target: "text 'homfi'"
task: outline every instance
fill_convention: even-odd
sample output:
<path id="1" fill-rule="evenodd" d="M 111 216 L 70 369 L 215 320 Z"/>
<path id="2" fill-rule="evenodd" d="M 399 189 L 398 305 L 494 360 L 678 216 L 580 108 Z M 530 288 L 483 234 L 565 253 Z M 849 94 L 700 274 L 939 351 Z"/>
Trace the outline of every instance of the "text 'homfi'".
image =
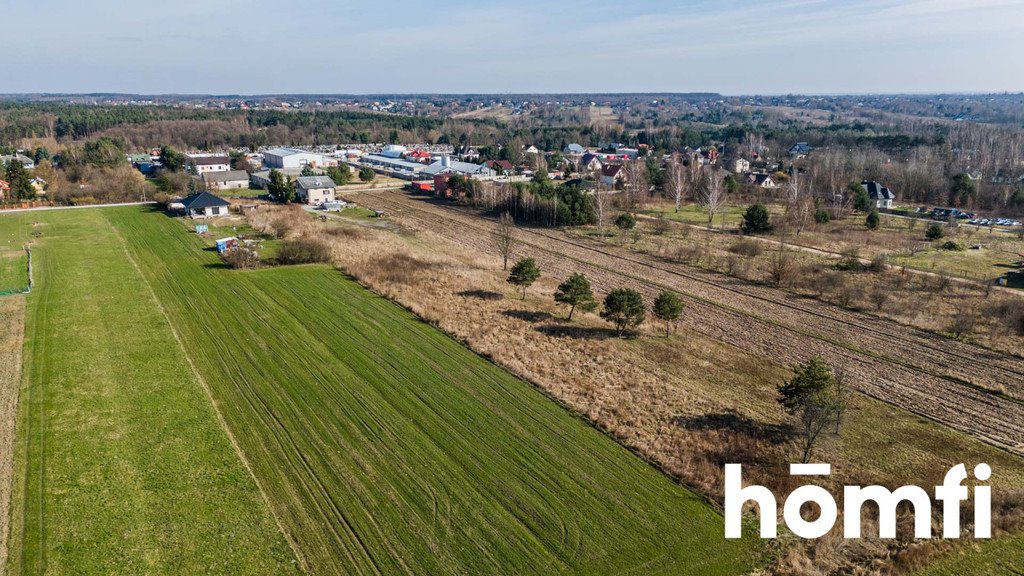
<path id="1" fill-rule="evenodd" d="M 844 486 L 843 491 L 844 538 L 855 539 L 861 537 L 861 510 L 865 503 L 874 501 L 879 511 L 879 538 L 895 539 L 897 527 L 897 509 L 901 502 L 908 502 L 914 510 L 914 538 L 923 539 L 932 538 L 931 512 L 932 500 L 927 490 L 918 486 L 907 485 L 891 490 L 882 486 Z M 747 502 L 756 503 L 760 519 L 760 537 L 777 538 L 778 508 L 775 495 L 765 487 L 756 485 L 742 486 L 742 465 L 728 463 L 725 467 L 725 538 L 740 538 L 742 534 L 742 509 Z M 800 537 L 814 540 L 833 530 L 838 517 L 838 504 L 832 494 L 820 485 L 804 485 L 791 492 L 783 504 L 783 520 L 790 531 Z M 948 471 L 941 485 L 934 487 L 934 499 L 942 504 L 943 525 L 942 538 L 959 538 L 961 531 L 960 505 L 970 497 L 970 491 L 964 483 L 968 476 L 965 464 L 959 464 Z M 973 487 L 974 538 L 986 539 L 991 537 L 991 487 L 986 485 L 977 485 Z M 830 464 L 790 464 L 790 476 L 827 476 L 831 474 Z M 974 477 L 980 482 L 988 482 L 992 469 L 983 462 L 974 468 Z M 817 504 L 819 512 L 815 520 L 805 520 L 800 510 L 807 503 Z"/>

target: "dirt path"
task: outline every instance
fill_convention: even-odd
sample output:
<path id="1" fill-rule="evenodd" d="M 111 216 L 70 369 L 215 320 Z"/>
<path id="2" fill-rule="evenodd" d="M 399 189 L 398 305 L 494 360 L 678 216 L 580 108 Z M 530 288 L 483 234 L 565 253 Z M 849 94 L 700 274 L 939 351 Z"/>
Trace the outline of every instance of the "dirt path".
<path id="1" fill-rule="evenodd" d="M 22 360 L 22 348 L 24 332 L 25 297 L 20 295 L 0 297 L 0 575 L 5 573 L 8 549 L 10 511 L 13 470 L 13 460 Z"/>
<path id="2" fill-rule="evenodd" d="M 856 387 L 865 394 L 926 417 L 1020 455 L 1024 455 L 1024 359 L 956 341 L 880 318 L 719 275 L 602 243 L 570 237 L 559 231 L 521 228 L 521 252 L 536 258 L 544 273 L 563 278 L 574 272 L 585 272 L 599 292 L 622 286 L 634 287 L 650 299 L 663 289 L 673 289 L 688 299 L 683 321 L 707 336 L 786 364 L 818 356 L 846 369 Z M 472 249 L 490 252 L 492 224 L 465 210 L 442 205 L 400 193 L 389 192 L 361 195 L 363 205 L 386 210 Z M 993 393 L 992 389 L 1006 389 L 1005 394 Z"/>

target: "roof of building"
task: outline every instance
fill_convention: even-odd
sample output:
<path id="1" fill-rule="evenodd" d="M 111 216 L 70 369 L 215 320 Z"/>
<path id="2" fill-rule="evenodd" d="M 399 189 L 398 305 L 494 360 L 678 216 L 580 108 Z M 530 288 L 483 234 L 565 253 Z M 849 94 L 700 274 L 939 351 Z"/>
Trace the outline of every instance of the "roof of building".
<path id="1" fill-rule="evenodd" d="M 335 188 L 336 186 L 332 179 L 326 176 L 310 176 L 308 177 L 300 177 L 295 180 L 296 184 L 299 188 L 307 190 L 327 188 Z"/>
<path id="2" fill-rule="evenodd" d="M 621 170 L 622 172 L 623 165 L 619 164 L 606 164 L 602 166 L 602 175 L 608 177 L 613 178 L 620 174 Z"/>
<path id="3" fill-rule="evenodd" d="M 228 206 L 231 204 L 222 198 L 208 192 L 200 192 L 188 196 L 180 203 L 188 210 L 202 210 L 208 207 Z"/>
<path id="4" fill-rule="evenodd" d="M 585 166 L 590 164 L 595 158 L 601 163 L 601 158 L 598 154 L 592 153 L 587 153 L 583 155 L 581 160 L 581 164 Z"/>
<path id="5" fill-rule="evenodd" d="M 863 181 L 862 186 L 868 193 L 870 198 L 873 200 L 891 200 L 895 199 L 895 194 L 889 189 L 874 181 Z"/>
<path id="6" fill-rule="evenodd" d="M 20 153 L 17 153 L 13 155 L 4 155 L 0 156 L 0 163 L 6 164 L 12 160 L 17 159 L 24 165 L 30 164 L 34 165 L 34 160 Z"/>
<path id="7" fill-rule="evenodd" d="M 439 174 L 446 171 L 456 172 L 466 174 L 478 174 L 489 169 L 486 165 L 450 160 L 446 166 L 444 161 L 439 160 L 423 169 L 422 173 L 430 175 Z"/>
<path id="8" fill-rule="evenodd" d="M 249 181 L 249 173 L 243 170 L 229 170 L 231 171 L 208 172 L 203 175 L 203 179 L 209 182 L 222 182 Z"/>
<path id="9" fill-rule="evenodd" d="M 586 149 L 582 146 L 576 143 L 571 143 L 565 147 L 564 151 L 567 153 L 575 153 L 582 154 L 586 152 Z"/>
<path id="10" fill-rule="evenodd" d="M 365 162 L 380 164 L 393 167 L 402 168 L 408 170 L 419 170 L 424 168 L 424 164 L 406 160 L 371 154 L 362 157 L 362 161 Z"/>
<path id="11" fill-rule="evenodd" d="M 278 147 L 264 152 L 264 155 L 270 155 L 282 157 L 303 154 L 318 155 L 318 154 L 304 150 L 285 147 Z"/>
<path id="12" fill-rule="evenodd" d="M 230 164 L 230 159 L 228 156 L 218 155 L 205 155 L 203 156 L 188 156 L 188 161 L 195 165 L 225 165 Z"/>
<path id="13" fill-rule="evenodd" d="M 488 167 L 496 170 L 499 168 L 505 171 L 509 171 L 513 170 L 513 165 L 507 160 L 490 160 L 485 163 Z"/>
<path id="14" fill-rule="evenodd" d="M 750 183 L 762 186 L 768 183 L 774 184 L 774 182 L 769 174 L 760 172 L 752 172 L 745 174 L 746 181 Z"/>

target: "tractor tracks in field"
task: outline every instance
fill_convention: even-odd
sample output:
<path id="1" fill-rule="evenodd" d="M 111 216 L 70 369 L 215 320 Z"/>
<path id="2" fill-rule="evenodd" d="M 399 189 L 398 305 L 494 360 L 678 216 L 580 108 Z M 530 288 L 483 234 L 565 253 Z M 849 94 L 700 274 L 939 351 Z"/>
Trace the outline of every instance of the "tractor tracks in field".
<path id="1" fill-rule="evenodd" d="M 599 292 L 622 286 L 636 288 L 649 300 L 664 288 L 674 290 L 688 300 L 684 321 L 695 330 L 707 336 L 781 363 L 795 363 L 816 355 L 845 370 L 855 388 L 865 394 L 969 434 L 1018 455 L 1024 455 L 1024 359 L 954 340 L 889 320 L 855 312 L 765 286 L 761 286 L 594 241 L 570 237 L 559 231 L 519 228 L 520 252 L 535 257 L 546 273 L 562 277 L 578 271 L 587 274 Z M 441 237 L 475 250 L 491 252 L 493 224 L 470 211 L 414 198 L 398 191 L 362 195 L 363 204 L 408 218 Z"/>

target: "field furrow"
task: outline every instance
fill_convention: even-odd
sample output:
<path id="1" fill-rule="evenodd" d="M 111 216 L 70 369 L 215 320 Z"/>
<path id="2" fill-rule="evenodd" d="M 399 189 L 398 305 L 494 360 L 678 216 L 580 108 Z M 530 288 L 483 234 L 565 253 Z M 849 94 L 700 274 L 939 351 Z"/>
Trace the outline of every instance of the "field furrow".
<path id="1" fill-rule="evenodd" d="M 373 294 L 327 266 L 305 266 L 234 272 L 177 221 L 145 209 L 127 208 L 107 212 L 166 309 L 185 346 L 307 570 L 317 574 L 626 574 L 733 574 L 750 570 L 757 542 L 723 540 L 721 517 L 703 500 L 672 481 L 529 385 L 491 364 L 391 302 Z"/>

